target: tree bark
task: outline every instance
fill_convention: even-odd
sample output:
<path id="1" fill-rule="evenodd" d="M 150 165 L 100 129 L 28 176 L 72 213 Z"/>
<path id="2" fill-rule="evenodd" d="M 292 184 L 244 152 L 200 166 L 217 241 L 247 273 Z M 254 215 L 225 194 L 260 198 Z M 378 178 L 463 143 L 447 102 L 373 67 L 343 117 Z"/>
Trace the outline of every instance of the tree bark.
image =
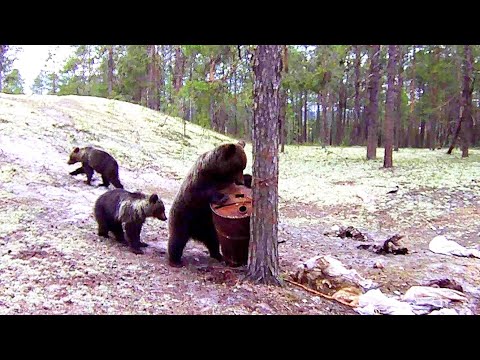
<path id="1" fill-rule="evenodd" d="M 359 45 L 355 45 L 354 48 L 355 54 L 354 71 L 355 81 L 354 110 L 355 115 L 353 128 L 352 135 L 353 133 L 352 140 L 352 144 L 356 145 L 359 144 L 360 134 L 361 130 L 360 115 L 360 76 L 361 54 Z"/>
<path id="2" fill-rule="evenodd" d="M 334 143 L 334 134 L 335 114 L 335 99 L 333 93 L 330 93 L 329 95 L 331 114 L 331 120 L 330 129 L 329 140 L 329 144 L 331 147 Z"/>
<path id="3" fill-rule="evenodd" d="M 464 45 L 464 78 L 463 101 L 464 105 L 462 133 L 462 158 L 469 156 L 469 147 L 471 143 L 472 135 L 473 122 L 472 115 L 472 102 L 473 84 L 472 80 L 473 70 L 473 57 L 471 45 Z"/>
<path id="4" fill-rule="evenodd" d="M 308 132 L 307 128 L 308 124 L 308 100 L 307 102 L 308 94 L 306 90 L 304 92 L 304 107 L 303 126 L 303 131 L 302 142 L 305 143 L 307 142 L 308 138 Z"/>
<path id="5" fill-rule="evenodd" d="M 303 93 L 301 90 L 299 93 L 299 97 L 297 103 L 298 124 L 297 135 L 297 139 L 298 144 L 304 143 L 303 142 L 303 136 L 302 134 L 303 130 L 302 111 L 303 97 Z"/>
<path id="6" fill-rule="evenodd" d="M 283 153 L 284 152 L 285 144 L 287 136 L 287 131 L 286 116 L 288 101 L 286 90 L 283 88 L 281 89 L 280 98 L 281 105 L 280 114 L 280 119 L 279 124 L 280 128 L 279 131 L 281 147 L 280 151 Z M 282 59 L 283 73 L 286 74 L 288 73 L 288 46 L 284 44 L 282 54 L 283 58 Z"/>
<path id="7" fill-rule="evenodd" d="M 376 159 L 376 151 L 378 138 L 377 133 L 378 111 L 378 98 L 380 74 L 380 65 L 379 61 L 380 57 L 380 45 L 370 45 L 370 79 L 368 87 L 369 89 L 369 101 L 367 121 L 368 121 L 367 130 L 367 159 L 369 160 Z"/>
<path id="8" fill-rule="evenodd" d="M 113 45 L 108 45 L 107 47 L 108 51 L 107 70 L 107 75 L 108 97 L 112 97 L 113 85 L 113 74 L 114 68 L 113 49 Z"/>
<path id="9" fill-rule="evenodd" d="M 286 118 L 287 98 L 286 93 L 284 89 L 281 89 L 280 94 L 280 104 L 279 125 L 279 135 L 281 147 L 281 151 L 283 154 L 286 138 Z"/>
<path id="10" fill-rule="evenodd" d="M 408 130 L 406 146 L 409 147 L 413 147 L 416 145 L 415 140 L 418 132 L 418 128 L 414 114 L 415 106 L 415 100 L 416 91 L 415 93 L 416 62 L 416 57 L 415 55 L 416 47 L 417 46 L 413 45 L 412 53 L 412 70 L 410 86 L 410 103 L 408 125 Z"/>
<path id="11" fill-rule="evenodd" d="M 398 68 L 398 80 L 396 88 L 395 105 L 395 113 L 394 136 L 394 151 L 399 151 L 399 147 L 403 136 L 403 131 L 401 119 L 402 117 L 402 106 L 403 84 L 403 70 L 404 72 L 403 56 L 404 54 L 401 46 L 400 45 L 397 53 L 398 59 L 397 60 Z"/>
<path id="12" fill-rule="evenodd" d="M 159 110 L 159 105 L 157 100 L 158 98 L 157 93 L 158 89 L 156 85 L 158 80 L 156 79 L 157 73 L 157 60 L 156 49 L 155 45 L 147 45 L 147 53 L 149 61 L 148 66 L 148 71 L 147 90 L 146 94 L 147 98 L 147 105 L 150 109 Z"/>
<path id="13" fill-rule="evenodd" d="M 472 101 L 473 85 L 472 81 L 473 69 L 473 57 L 470 45 L 465 45 L 464 48 L 463 73 L 463 87 L 461 101 L 460 114 L 455 129 L 451 144 L 446 154 L 451 154 L 455 146 L 457 139 L 460 134 L 462 135 L 462 142 L 461 146 L 462 152 L 462 157 L 468 157 L 468 153 L 471 135 L 472 125 Z"/>
<path id="14" fill-rule="evenodd" d="M 384 125 L 384 145 L 385 149 L 384 158 L 384 168 L 389 168 L 393 166 L 393 158 L 392 154 L 393 146 L 394 126 L 395 116 L 395 90 L 396 86 L 395 82 L 397 54 L 397 45 L 389 45 L 389 55 L 387 69 L 387 80 L 386 103 L 386 107 Z"/>
<path id="15" fill-rule="evenodd" d="M 322 142 L 321 141 L 322 137 L 321 114 L 321 94 L 320 91 L 317 95 L 316 108 L 316 119 L 314 135 L 312 140 L 313 142 L 318 141 Z"/>
<path id="16" fill-rule="evenodd" d="M 3 73 L 4 71 L 3 67 L 5 55 L 7 47 L 7 45 L 0 45 L 0 92 L 2 92 L 3 88 Z"/>
<path id="17" fill-rule="evenodd" d="M 253 187 L 253 211 L 251 221 L 249 256 L 247 278 L 255 282 L 280 285 L 279 272 L 278 245 L 278 147 L 278 121 L 280 106 L 279 100 L 281 80 L 282 58 L 282 47 L 278 45 L 259 45 L 256 49 L 253 67 L 254 77 L 254 103 L 253 152 L 254 156 L 253 173 L 254 182 Z"/>

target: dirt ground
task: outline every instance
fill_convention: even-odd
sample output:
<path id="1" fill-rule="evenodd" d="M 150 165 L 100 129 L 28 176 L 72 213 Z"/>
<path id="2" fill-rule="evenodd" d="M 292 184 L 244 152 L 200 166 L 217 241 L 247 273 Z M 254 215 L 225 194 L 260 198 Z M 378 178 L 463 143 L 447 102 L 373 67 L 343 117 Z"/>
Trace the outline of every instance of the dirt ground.
<path id="1" fill-rule="evenodd" d="M 69 176 L 68 172 L 77 167 L 66 165 L 71 143 L 65 136 L 52 137 L 33 132 L 34 119 L 14 133 L 0 132 L 0 314 L 303 314 L 307 315 L 322 314 L 338 315 L 357 314 L 350 307 L 320 297 L 287 283 L 283 288 L 252 284 L 241 280 L 246 268 L 230 268 L 210 258 L 205 247 L 190 241 L 184 252 L 185 268 L 170 268 L 166 262 L 167 223 L 148 218 L 141 233 L 142 240 L 149 244 L 143 255 L 136 255 L 112 239 L 98 237 L 92 210 L 94 201 L 106 190 L 96 186 L 102 181 L 96 173 L 92 187 L 84 184 L 85 175 Z M 284 278 L 294 272 L 298 263 L 318 255 L 331 255 L 378 284 L 381 291 L 390 296 L 403 293 L 412 285 L 421 285 L 432 279 L 449 278 L 460 283 L 469 300 L 468 306 L 474 314 L 480 314 L 480 294 L 478 286 L 480 275 L 479 259 L 434 254 L 428 250 L 428 242 L 439 233 L 454 234 L 457 242 L 468 247 L 478 246 L 480 212 L 477 199 L 465 199 L 465 193 L 448 193 L 450 203 L 455 203 L 455 207 L 425 223 L 402 227 L 403 243 L 409 250 L 408 255 L 379 255 L 357 248 L 359 241 L 324 235 L 333 225 L 344 224 L 361 212 L 361 206 L 355 203 L 324 206 L 282 198 L 280 205 L 279 244 L 280 265 Z M 183 175 L 154 162 L 140 168 L 121 166 L 120 177 L 127 189 L 158 193 L 166 205 L 167 214 Z M 377 239 L 385 239 L 394 233 L 396 222 L 388 211 L 376 211 L 375 224 L 382 223 L 381 229 L 366 221 L 360 230 Z M 415 189 L 393 196 L 441 196 L 431 191 Z M 0 125 L 8 124 L 12 118 L 0 113 Z M 385 265 L 382 270 L 372 266 L 379 260 Z"/>

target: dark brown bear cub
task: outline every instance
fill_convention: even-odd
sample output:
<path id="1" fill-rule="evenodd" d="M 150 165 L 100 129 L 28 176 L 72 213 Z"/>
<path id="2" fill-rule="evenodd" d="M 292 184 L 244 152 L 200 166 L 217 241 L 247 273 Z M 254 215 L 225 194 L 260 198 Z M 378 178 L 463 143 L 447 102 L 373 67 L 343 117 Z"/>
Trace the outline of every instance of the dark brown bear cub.
<path id="1" fill-rule="evenodd" d="M 190 238 L 204 243 L 209 251 L 211 257 L 221 261 L 222 257 L 220 253 L 219 243 L 213 222 L 210 206 L 210 202 L 221 203 L 227 200 L 228 196 L 218 192 L 236 182 L 243 184 L 243 171 L 246 167 L 247 161 L 243 141 L 236 144 L 223 144 L 201 155 L 190 170 L 183 182 L 175 198 L 170 211 L 168 253 L 170 266 L 182 266 L 181 260 L 184 248 Z"/>
<path id="2" fill-rule="evenodd" d="M 74 171 L 70 172 L 70 175 L 75 175 L 85 173 L 87 177 L 86 183 L 90 186 L 94 170 L 101 175 L 103 182 L 100 186 L 108 187 L 111 182 L 116 188 L 124 189 L 119 179 L 118 168 L 118 163 L 111 155 L 104 151 L 90 147 L 80 148 L 76 147 L 72 152 L 69 159 L 68 164 L 74 164 L 78 162 L 82 163 L 83 166 Z"/>
<path id="3" fill-rule="evenodd" d="M 154 217 L 161 220 L 166 221 L 165 208 L 163 203 L 155 193 L 150 196 L 138 192 L 134 193 L 121 189 L 115 189 L 106 192 L 99 197 L 95 204 L 94 211 L 98 226 L 98 235 L 108 238 L 108 232 L 111 231 L 119 242 L 125 242 L 124 232 L 121 224 L 125 223 L 125 230 L 128 243 L 132 251 L 137 254 L 144 253 L 140 248 L 148 245 L 140 241 L 140 234 L 143 224 L 147 217 Z"/>

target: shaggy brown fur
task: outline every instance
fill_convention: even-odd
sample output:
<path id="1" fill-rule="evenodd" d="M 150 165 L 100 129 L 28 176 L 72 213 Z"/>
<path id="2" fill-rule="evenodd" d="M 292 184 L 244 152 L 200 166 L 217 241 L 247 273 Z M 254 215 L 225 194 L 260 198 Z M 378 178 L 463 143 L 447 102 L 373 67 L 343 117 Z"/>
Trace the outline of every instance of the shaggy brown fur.
<path id="1" fill-rule="evenodd" d="M 248 174 L 243 174 L 243 185 L 251 189 L 252 187 L 252 175 Z M 242 185 L 237 182 L 235 183 L 238 185 Z"/>
<path id="2" fill-rule="evenodd" d="M 147 217 L 154 217 L 161 220 L 166 221 L 165 208 L 163 203 L 155 193 L 149 196 L 139 192 L 134 193 L 121 189 L 115 189 L 106 192 L 99 197 L 95 203 L 94 212 L 98 225 L 98 235 L 108 238 L 108 232 L 111 231 L 119 242 L 125 242 L 124 232 L 121 223 L 125 224 L 125 230 L 128 242 L 133 252 L 139 254 L 144 253 L 140 248 L 148 245 L 140 241 L 140 234 L 143 224 Z"/>
<path id="3" fill-rule="evenodd" d="M 190 237 L 204 243 L 209 250 L 210 256 L 220 261 L 222 257 L 220 253 L 218 238 L 213 223 L 210 202 L 221 203 L 227 200 L 228 196 L 218 192 L 236 182 L 243 184 L 243 171 L 246 167 L 247 159 L 244 149 L 244 143 L 240 142 L 236 144 L 223 144 L 201 155 L 190 170 L 183 182 L 175 198 L 170 211 L 168 253 L 170 266 L 181 266 L 181 260 L 184 249 Z"/>
<path id="4" fill-rule="evenodd" d="M 72 152 L 69 159 L 68 164 L 74 164 L 78 162 L 82 163 L 83 166 L 74 171 L 70 172 L 70 175 L 75 175 L 85 173 L 87 177 L 86 184 L 91 185 L 91 182 L 94 170 L 101 175 L 103 182 L 100 186 L 108 187 L 111 182 L 116 188 L 124 189 L 119 179 L 118 168 L 118 163 L 111 155 L 104 151 L 90 147 L 80 148 L 76 147 Z"/>

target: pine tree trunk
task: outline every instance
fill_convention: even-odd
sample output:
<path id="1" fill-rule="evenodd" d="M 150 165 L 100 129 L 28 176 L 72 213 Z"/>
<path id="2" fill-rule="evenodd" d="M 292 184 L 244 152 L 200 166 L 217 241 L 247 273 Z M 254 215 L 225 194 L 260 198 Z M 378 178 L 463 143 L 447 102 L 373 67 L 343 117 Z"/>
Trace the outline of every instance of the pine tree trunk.
<path id="1" fill-rule="evenodd" d="M 329 140 L 329 144 L 331 147 L 334 143 L 334 134 L 335 114 L 335 99 L 333 93 L 330 93 L 329 95 L 331 114 L 331 120 L 330 129 Z"/>
<path id="2" fill-rule="evenodd" d="M 280 114 L 280 120 L 279 124 L 280 128 L 279 131 L 281 148 L 280 152 L 284 153 L 285 143 L 287 139 L 287 130 L 286 115 L 288 103 L 288 98 L 286 90 L 283 88 L 281 89 L 280 98 L 281 105 Z M 284 74 L 288 74 L 288 46 L 284 44 L 282 51 L 282 64 L 283 68 L 282 70 Z"/>
<path id="3" fill-rule="evenodd" d="M 107 71 L 107 77 L 108 95 L 109 99 L 112 95 L 113 87 L 113 74 L 114 68 L 113 49 L 113 45 L 109 45 L 107 46 L 108 50 Z"/>
<path id="4" fill-rule="evenodd" d="M 396 89 L 395 106 L 395 115 L 394 138 L 394 151 L 399 151 L 399 147 L 402 139 L 403 139 L 403 131 L 401 119 L 402 117 L 402 111 L 401 104 L 402 106 L 403 83 L 403 73 L 404 69 L 403 58 L 403 51 L 400 45 L 397 53 L 398 59 L 397 58 L 398 67 L 398 81 Z"/>
<path id="5" fill-rule="evenodd" d="M 433 112 L 429 118 L 427 126 L 427 145 L 430 150 L 435 150 L 436 146 L 437 127 L 438 111 L 439 113 L 438 104 L 438 77 L 435 71 L 432 76 L 432 83 L 430 87 L 432 96 L 431 95 Z M 435 64 L 438 64 L 440 56 L 440 49 L 437 45 L 434 50 L 434 58 Z"/>
<path id="6" fill-rule="evenodd" d="M 323 123 L 323 139 L 322 146 L 325 147 L 328 143 L 328 127 L 327 108 L 327 92 L 324 90 L 322 93 L 321 99 L 322 103 Z"/>
<path id="7" fill-rule="evenodd" d="M 302 133 L 303 131 L 303 123 L 302 118 L 303 118 L 302 114 L 303 94 L 301 91 L 299 94 L 299 97 L 297 103 L 298 120 L 297 139 L 298 144 L 301 144 L 303 139 Z"/>
<path id="8" fill-rule="evenodd" d="M 279 135 L 281 147 L 281 151 L 283 154 L 286 138 L 286 118 L 287 102 L 287 98 L 286 93 L 284 89 L 281 89 L 280 94 L 280 104 L 279 125 Z"/>
<path id="9" fill-rule="evenodd" d="M 6 45 L 0 45 L 0 92 L 2 92 L 3 88 L 3 70 L 4 72 L 3 66 L 6 49 Z"/>
<path id="10" fill-rule="evenodd" d="M 472 139 L 472 130 L 473 126 L 472 111 L 472 101 L 473 85 L 472 81 L 473 69 L 473 57 L 471 45 L 464 45 L 464 78 L 463 101 L 464 105 L 462 133 L 462 158 L 469 156 L 469 147 L 471 143 Z"/>
<path id="11" fill-rule="evenodd" d="M 308 133 L 307 129 L 308 123 L 308 105 L 307 101 L 308 95 L 306 89 L 304 92 L 304 107 L 303 126 L 303 131 L 302 142 L 305 143 L 307 142 L 308 138 Z"/>
<path id="12" fill-rule="evenodd" d="M 396 88 L 395 80 L 396 72 L 397 50 L 397 45 L 389 45 L 389 55 L 387 69 L 387 80 L 386 103 L 384 126 L 384 145 L 385 149 L 384 160 L 384 168 L 389 168 L 393 166 L 393 159 L 392 155 L 394 131 L 395 111 L 395 86 Z"/>
<path id="13" fill-rule="evenodd" d="M 282 47 L 278 45 L 259 45 L 256 49 L 253 67 L 254 75 L 254 112 L 253 151 L 254 155 L 253 174 L 255 181 L 253 188 L 253 210 L 251 222 L 248 269 L 247 278 L 253 281 L 261 283 L 280 285 L 279 272 L 278 245 L 278 149 L 278 121 L 280 106 L 279 100 L 281 79 L 282 59 Z"/>
<path id="14" fill-rule="evenodd" d="M 408 130 L 406 146 L 409 147 L 413 147 L 416 145 L 415 140 L 418 132 L 418 128 L 414 114 L 415 106 L 415 93 L 416 61 L 416 57 L 415 55 L 416 47 L 414 44 L 412 51 L 413 52 L 411 61 L 412 63 L 411 68 L 412 66 L 412 76 L 410 84 L 410 104 L 408 122 Z"/>
<path id="15" fill-rule="evenodd" d="M 344 114 L 343 109 L 343 95 L 342 97 L 343 91 L 343 86 L 341 85 L 339 93 L 337 115 L 336 132 L 335 141 L 335 145 L 340 145 L 341 141 L 342 134 L 343 114 Z"/>
<path id="16" fill-rule="evenodd" d="M 352 145 L 358 145 L 359 143 L 361 129 L 360 116 L 360 75 L 361 55 L 359 45 L 354 45 L 355 56 L 354 71 L 355 81 L 354 110 L 355 117 L 354 118 L 354 122 L 352 134 Z"/>
<path id="17" fill-rule="evenodd" d="M 175 56 L 174 75 L 173 73 L 174 79 L 174 87 L 175 93 L 179 92 L 182 86 L 183 82 L 184 69 L 185 63 L 185 56 L 184 56 L 182 51 L 181 46 L 176 46 L 175 51 Z"/>
<path id="18" fill-rule="evenodd" d="M 369 91 L 369 101 L 367 121 L 368 122 L 367 129 L 367 159 L 369 160 L 376 159 L 376 151 L 378 138 L 377 133 L 378 111 L 378 98 L 380 75 L 380 45 L 370 45 L 370 73 L 369 77 L 370 79 L 368 87 Z"/>
<path id="19" fill-rule="evenodd" d="M 322 134 L 321 114 L 321 95 L 320 91 L 317 95 L 317 99 L 316 104 L 317 105 L 316 110 L 316 122 L 314 136 L 314 142 L 319 141 L 321 144 Z"/>
<path id="20" fill-rule="evenodd" d="M 173 101 L 175 105 L 175 109 L 178 115 L 183 118 L 184 116 L 184 109 L 183 102 L 179 99 L 178 94 L 183 84 L 183 79 L 185 67 L 185 57 L 183 53 L 180 45 L 175 47 L 175 62 L 173 76 L 173 88 L 174 92 Z"/>
<path id="21" fill-rule="evenodd" d="M 156 86 L 157 81 L 156 76 L 156 70 L 157 66 L 156 59 L 156 50 L 155 45 L 147 45 L 147 55 L 149 60 L 148 67 L 148 75 L 146 92 L 147 102 L 147 107 L 151 109 L 158 110 L 157 97 L 156 93 L 158 90 Z"/>

